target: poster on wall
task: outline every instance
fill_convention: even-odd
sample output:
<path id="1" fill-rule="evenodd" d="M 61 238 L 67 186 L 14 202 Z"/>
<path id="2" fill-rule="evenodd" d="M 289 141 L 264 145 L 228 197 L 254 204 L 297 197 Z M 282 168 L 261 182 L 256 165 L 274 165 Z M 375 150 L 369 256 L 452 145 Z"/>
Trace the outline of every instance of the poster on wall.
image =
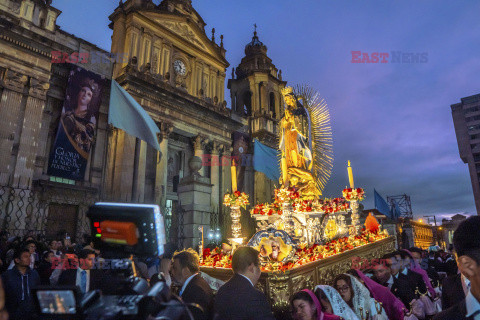
<path id="1" fill-rule="evenodd" d="M 65 98 L 54 144 L 52 152 L 49 159 L 49 164 L 47 174 L 53 176 L 65 178 L 73 180 L 83 180 L 88 159 L 95 137 L 98 118 L 98 114 L 104 90 L 107 84 L 105 77 L 96 74 L 79 67 L 73 66 L 70 72 L 67 85 Z"/>

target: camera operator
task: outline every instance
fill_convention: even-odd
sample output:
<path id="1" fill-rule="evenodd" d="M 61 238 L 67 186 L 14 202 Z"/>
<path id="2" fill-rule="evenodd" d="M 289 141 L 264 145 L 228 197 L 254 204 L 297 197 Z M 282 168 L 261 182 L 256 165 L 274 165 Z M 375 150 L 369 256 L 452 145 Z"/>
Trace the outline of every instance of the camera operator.
<path id="1" fill-rule="evenodd" d="M 197 253 L 192 249 L 187 249 L 174 254 L 171 267 L 171 274 L 173 281 L 177 284 L 182 286 L 179 294 L 184 302 L 198 304 L 203 309 L 203 313 L 197 308 L 192 308 L 191 310 L 195 320 L 199 320 L 210 319 L 210 317 L 213 305 L 213 291 L 205 280 L 200 276 L 199 257 Z"/>

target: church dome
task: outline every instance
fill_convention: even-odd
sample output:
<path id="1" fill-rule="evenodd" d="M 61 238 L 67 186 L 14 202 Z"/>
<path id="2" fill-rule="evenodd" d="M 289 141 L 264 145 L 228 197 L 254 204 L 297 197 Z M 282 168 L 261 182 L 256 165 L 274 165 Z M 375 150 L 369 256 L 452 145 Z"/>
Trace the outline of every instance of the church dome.
<path id="1" fill-rule="evenodd" d="M 259 39 L 257 35 L 257 31 L 255 29 L 254 34 L 253 38 L 252 36 L 252 41 L 245 46 L 245 52 L 246 56 L 258 53 L 262 53 L 266 54 L 267 48 Z"/>

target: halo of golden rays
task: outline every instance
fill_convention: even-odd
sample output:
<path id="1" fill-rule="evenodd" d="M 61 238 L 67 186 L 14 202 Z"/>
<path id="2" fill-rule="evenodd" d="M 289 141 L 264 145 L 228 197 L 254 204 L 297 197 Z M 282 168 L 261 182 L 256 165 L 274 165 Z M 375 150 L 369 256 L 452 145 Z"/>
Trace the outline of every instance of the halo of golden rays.
<path id="1" fill-rule="evenodd" d="M 324 189 L 332 173 L 334 157 L 333 148 L 333 138 L 330 120 L 329 110 L 327 104 L 317 91 L 307 85 L 303 84 L 294 86 L 293 92 L 298 99 L 302 99 L 303 105 L 307 109 L 310 116 L 310 120 L 312 151 L 313 162 L 312 173 L 315 179 L 316 186 L 321 193 Z M 278 160 L 280 166 L 281 157 Z"/>

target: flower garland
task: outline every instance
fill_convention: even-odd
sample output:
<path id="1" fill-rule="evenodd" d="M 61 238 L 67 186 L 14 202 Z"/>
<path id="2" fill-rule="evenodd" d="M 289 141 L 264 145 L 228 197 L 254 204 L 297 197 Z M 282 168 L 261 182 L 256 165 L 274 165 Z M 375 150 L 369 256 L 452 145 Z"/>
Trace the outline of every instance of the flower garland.
<path id="1" fill-rule="evenodd" d="M 267 203 L 265 204 L 259 204 L 254 207 L 251 211 L 251 215 L 257 214 L 264 215 L 268 215 L 270 216 L 274 214 L 281 215 L 282 213 L 282 208 L 280 204 L 276 203 L 271 204 Z"/>
<path id="2" fill-rule="evenodd" d="M 319 199 L 309 200 L 304 200 L 298 199 L 293 205 L 294 208 L 296 212 L 324 212 L 323 204 L 323 200 Z"/>
<path id="3" fill-rule="evenodd" d="M 343 197 L 348 201 L 360 201 L 364 200 L 365 196 L 365 194 L 364 189 L 360 188 L 347 188 L 343 190 Z"/>
<path id="4" fill-rule="evenodd" d="M 303 200 L 299 198 L 295 198 L 290 202 L 295 212 L 313 212 L 334 213 L 348 210 L 350 206 L 346 199 L 343 198 L 325 199 Z M 257 204 L 251 211 L 252 215 L 258 214 L 263 215 L 268 215 L 270 216 L 275 214 L 280 215 L 282 214 L 282 203 L 284 202 L 279 202 L 277 196 L 273 204 L 266 203 L 264 204 Z"/>
<path id="5" fill-rule="evenodd" d="M 231 264 L 232 260 L 232 256 L 230 254 L 222 252 L 222 250 L 218 247 L 217 247 L 213 249 L 207 248 L 203 249 L 203 259 L 200 265 L 205 266 L 217 267 L 226 268 L 232 268 Z"/>
<path id="6" fill-rule="evenodd" d="M 387 237 L 389 235 L 383 232 L 372 233 L 363 229 L 361 235 L 346 237 L 330 241 L 324 245 L 315 244 L 309 247 L 298 248 L 291 260 L 283 262 L 265 262 L 261 268 L 263 272 L 276 271 L 285 271 L 296 267 L 342 253 L 364 245 L 378 241 Z M 232 256 L 228 253 L 223 252 L 219 247 L 212 250 L 208 249 L 203 249 L 203 259 L 201 266 L 224 268 L 231 268 L 231 260 Z"/>
<path id="7" fill-rule="evenodd" d="M 324 199 L 323 201 L 322 208 L 325 213 L 334 213 L 348 210 L 350 206 L 346 199 L 342 198 L 336 198 L 332 199 Z"/>
<path id="8" fill-rule="evenodd" d="M 237 191 L 234 192 L 230 194 L 225 194 L 224 197 L 223 205 L 227 207 L 237 206 L 246 209 L 246 207 L 249 203 L 249 197 L 247 193 L 241 192 L 237 190 Z"/>
<path id="9" fill-rule="evenodd" d="M 283 203 L 288 202 L 292 204 L 298 199 L 300 199 L 300 195 L 296 188 L 292 187 L 288 187 L 290 188 L 285 188 L 275 189 L 275 201 L 273 202 L 279 203 Z"/>

